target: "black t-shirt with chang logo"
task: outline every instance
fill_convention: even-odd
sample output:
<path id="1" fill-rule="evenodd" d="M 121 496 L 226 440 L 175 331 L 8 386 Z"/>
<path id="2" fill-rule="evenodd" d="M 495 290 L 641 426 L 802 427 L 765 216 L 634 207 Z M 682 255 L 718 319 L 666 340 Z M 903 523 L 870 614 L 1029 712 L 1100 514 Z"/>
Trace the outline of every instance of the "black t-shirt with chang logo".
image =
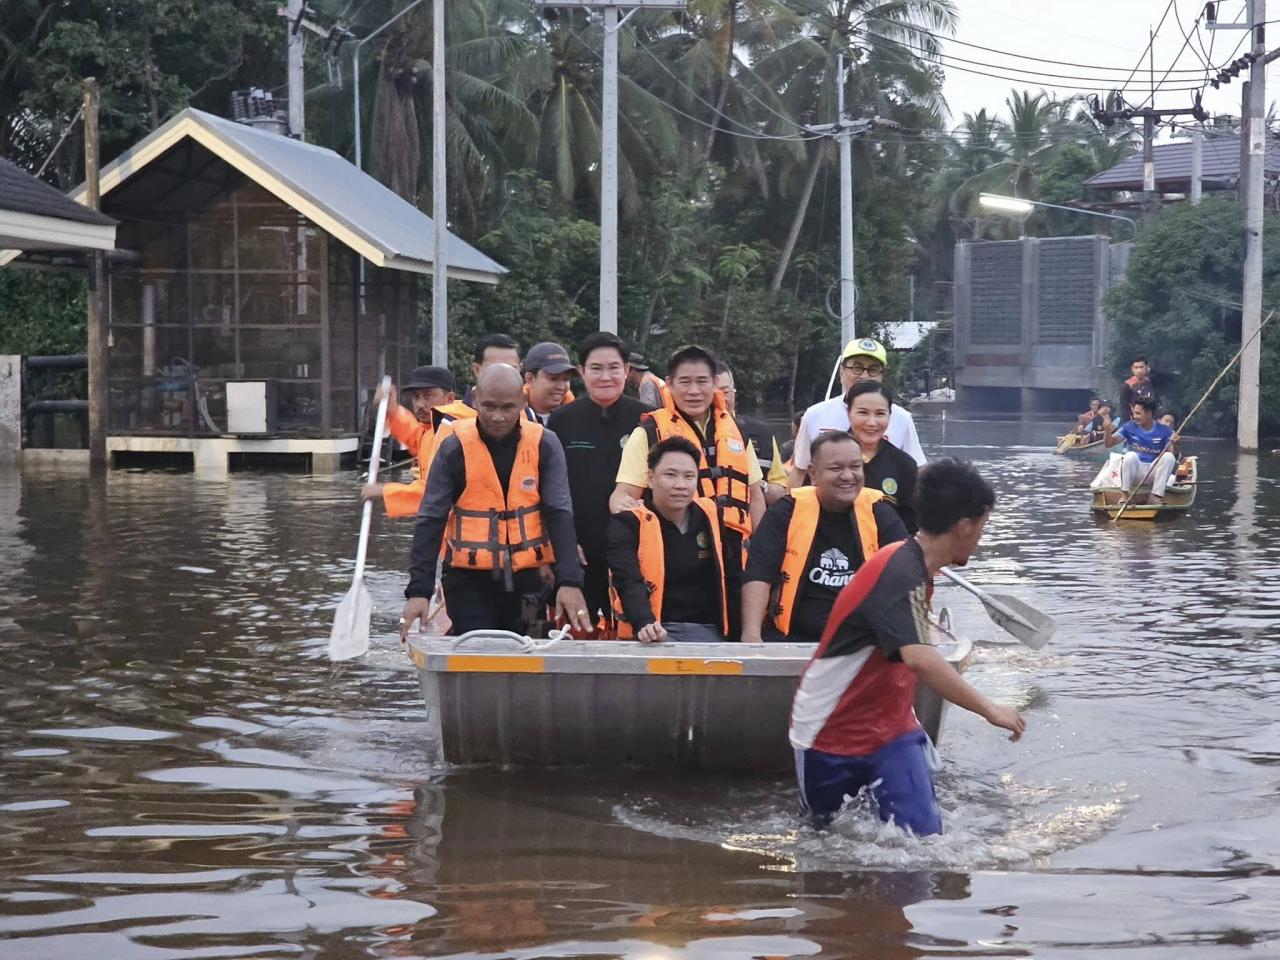
<path id="1" fill-rule="evenodd" d="M 792 620 L 789 638 L 795 642 L 818 641 L 836 598 L 863 563 L 862 549 L 853 515 L 848 512 L 832 512 L 821 508 L 813 543 L 804 568 Z M 781 566 L 785 548 L 787 527 L 794 509 L 794 499 L 785 497 L 770 508 L 752 538 L 745 579 L 768 582 L 775 587 L 781 584 Z M 873 508 L 881 546 L 908 538 L 907 530 L 891 506 L 879 501 Z"/>

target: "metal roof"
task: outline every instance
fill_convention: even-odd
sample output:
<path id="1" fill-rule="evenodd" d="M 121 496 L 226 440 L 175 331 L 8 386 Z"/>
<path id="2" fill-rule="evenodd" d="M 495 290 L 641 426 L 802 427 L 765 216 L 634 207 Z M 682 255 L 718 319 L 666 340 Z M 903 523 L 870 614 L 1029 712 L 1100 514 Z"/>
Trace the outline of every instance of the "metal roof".
<path id="1" fill-rule="evenodd" d="M 34 250 L 98 249 L 109 250 L 114 247 L 116 220 L 79 203 L 10 162 L 0 158 L 0 251 L 6 248 Z"/>
<path id="2" fill-rule="evenodd" d="M 153 166 L 170 184 L 184 177 L 166 163 L 176 154 L 193 149 L 212 156 L 275 196 L 376 266 L 426 274 L 434 273 L 433 219 L 333 151 L 187 107 L 101 170 L 100 187 L 106 209 L 130 210 L 145 209 L 156 199 L 142 190 L 120 190 L 129 202 L 113 204 L 109 195 Z M 447 236 L 448 277 L 495 284 L 507 269 L 450 232 Z M 217 178 L 188 168 L 184 188 L 166 186 L 166 193 L 183 188 L 191 198 L 222 189 Z M 73 198 L 83 193 L 83 185 L 71 193 Z"/>
<path id="3" fill-rule="evenodd" d="M 1210 135 L 1203 138 L 1202 167 L 1202 184 L 1205 189 L 1232 189 L 1239 179 L 1240 143 L 1239 137 Z M 1192 144 L 1187 140 L 1153 146 L 1157 190 L 1161 192 L 1186 193 L 1190 191 Z M 1105 191 L 1141 191 L 1143 187 L 1142 154 L 1136 153 L 1120 163 L 1094 176 L 1085 182 L 1086 188 Z M 1268 139 L 1266 146 L 1265 171 L 1268 178 L 1280 179 L 1280 151 L 1273 140 Z"/>

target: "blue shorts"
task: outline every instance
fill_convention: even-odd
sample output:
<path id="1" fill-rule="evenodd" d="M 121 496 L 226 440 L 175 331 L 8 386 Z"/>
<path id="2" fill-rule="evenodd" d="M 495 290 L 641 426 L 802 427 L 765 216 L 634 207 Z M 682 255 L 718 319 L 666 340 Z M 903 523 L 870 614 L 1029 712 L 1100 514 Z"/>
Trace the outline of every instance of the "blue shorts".
<path id="1" fill-rule="evenodd" d="M 814 750 L 795 750 L 796 774 L 805 812 L 822 822 L 828 821 L 842 807 L 846 796 L 854 796 L 861 790 L 869 788 L 881 821 L 893 820 L 899 827 L 908 828 L 917 835 L 942 833 L 941 817 L 926 751 L 927 736 L 922 728 L 896 738 L 872 754 L 865 756 L 845 756 Z"/>

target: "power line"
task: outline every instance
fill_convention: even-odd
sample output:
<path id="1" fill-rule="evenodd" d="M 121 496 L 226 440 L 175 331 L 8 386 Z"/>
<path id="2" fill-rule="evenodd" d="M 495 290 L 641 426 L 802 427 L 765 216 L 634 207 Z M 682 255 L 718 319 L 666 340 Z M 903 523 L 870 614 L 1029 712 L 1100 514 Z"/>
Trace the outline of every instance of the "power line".
<path id="1" fill-rule="evenodd" d="M 941 42 L 954 44 L 1012 58 L 1021 59 L 1058 66 L 1085 69 L 1119 72 L 1130 72 L 1128 67 L 1084 63 L 1058 60 L 1004 50 L 961 40 L 957 38 L 933 32 L 920 26 L 911 25 L 909 29 L 913 32 L 930 37 Z M 867 18 L 889 23 L 899 24 L 901 22 L 887 18 L 871 16 Z M 1199 74 L 1199 69 L 1187 69 L 1176 72 Z"/>
<path id="2" fill-rule="evenodd" d="M 1176 0 L 1170 0 L 1157 26 L 1151 34 L 1147 45 L 1139 56 L 1137 62 L 1124 83 L 1119 87 L 1122 91 L 1126 89 L 1142 65 L 1143 60 L 1152 52 L 1155 40 L 1164 24 L 1170 11 L 1174 6 Z"/>

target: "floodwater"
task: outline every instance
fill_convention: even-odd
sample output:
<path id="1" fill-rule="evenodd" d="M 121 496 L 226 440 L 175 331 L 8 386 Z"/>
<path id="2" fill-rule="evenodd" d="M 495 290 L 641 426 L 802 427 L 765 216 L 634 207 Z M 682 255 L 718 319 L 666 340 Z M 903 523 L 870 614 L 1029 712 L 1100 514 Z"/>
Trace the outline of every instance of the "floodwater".
<path id="1" fill-rule="evenodd" d="M 324 657 L 332 609 L 349 584 L 356 528 L 355 479 L 246 475 L 211 483 L 180 474 L 122 472 L 94 481 L 74 469 L 0 473 L 0 957 L 117 960 L 220 957 L 713 958 L 760 957 L 1234 957 L 1280 955 L 1280 583 L 1280 457 L 1239 457 L 1226 445 L 1192 441 L 1205 481 L 1192 515 L 1165 524 L 1096 523 L 1086 511 L 1087 485 L 1099 461 L 1053 456 L 1054 423 L 922 422 L 926 450 L 974 458 L 997 483 L 1001 501 L 969 575 L 1035 602 L 1060 622 L 1057 638 L 1040 654 L 1003 644 L 968 595 L 940 584 L 936 598 L 980 644 L 969 679 L 1027 712 L 1029 733 L 1016 745 L 975 717 L 953 709 L 944 735 L 946 836 L 919 840 L 882 828 L 854 808 L 822 835 L 796 821 L 791 783 L 433 769 L 424 761 L 417 685 L 393 637 L 411 527 L 379 520 L 368 574 L 375 601 L 375 649 L 367 661 L 334 670 Z"/>

